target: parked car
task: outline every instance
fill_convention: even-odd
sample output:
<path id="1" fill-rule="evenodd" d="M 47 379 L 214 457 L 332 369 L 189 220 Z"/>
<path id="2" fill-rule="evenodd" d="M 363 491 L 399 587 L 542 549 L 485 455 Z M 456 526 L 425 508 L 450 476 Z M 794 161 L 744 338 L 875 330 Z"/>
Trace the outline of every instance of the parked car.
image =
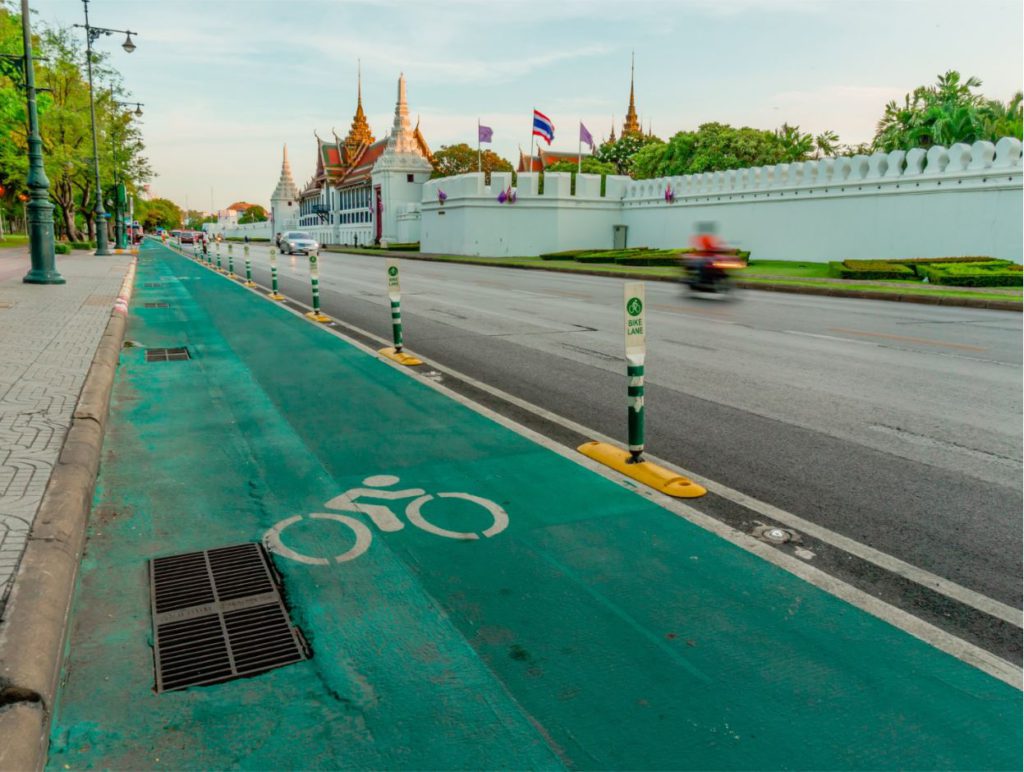
<path id="1" fill-rule="evenodd" d="M 299 253 L 304 254 L 317 254 L 320 248 L 320 244 L 309 233 L 300 231 L 289 231 L 282 234 L 279 244 L 280 249 L 282 253 L 291 254 Z"/>
<path id="2" fill-rule="evenodd" d="M 195 243 L 195 239 L 196 235 L 195 232 L 189 231 L 182 231 L 180 234 L 180 244 L 190 244 Z"/>

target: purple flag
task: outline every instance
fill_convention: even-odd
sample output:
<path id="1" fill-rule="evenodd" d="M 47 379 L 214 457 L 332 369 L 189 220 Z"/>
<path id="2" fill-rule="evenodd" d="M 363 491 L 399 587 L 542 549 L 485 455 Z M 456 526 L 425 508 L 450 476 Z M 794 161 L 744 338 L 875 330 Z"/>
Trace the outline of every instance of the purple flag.
<path id="1" fill-rule="evenodd" d="M 493 128 L 482 125 L 478 125 L 478 141 L 482 143 L 492 143 Z"/>
<path id="2" fill-rule="evenodd" d="M 580 141 L 583 143 L 588 145 L 591 149 L 593 151 L 594 146 L 593 137 L 581 121 L 580 124 Z"/>

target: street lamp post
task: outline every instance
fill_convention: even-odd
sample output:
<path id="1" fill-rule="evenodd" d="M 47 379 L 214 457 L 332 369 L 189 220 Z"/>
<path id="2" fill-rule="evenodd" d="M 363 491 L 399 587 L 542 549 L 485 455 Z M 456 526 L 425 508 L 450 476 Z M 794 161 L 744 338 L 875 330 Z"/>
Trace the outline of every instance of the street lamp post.
<path id="1" fill-rule="evenodd" d="M 83 0 L 85 25 L 73 25 L 86 29 L 87 47 L 87 70 L 89 85 L 92 132 L 96 194 L 96 203 L 95 212 L 97 247 L 96 256 L 109 255 L 106 225 L 106 213 L 104 209 L 99 167 L 98 146 L 92 71 L 92 43 L 101 36 L 116 33 L 126 34 L 126 39 L 122 46 L 127 53 L 133 52 L 136 47 L 131 38 L 132 34 L 139 34 L 128 30 L 122 30 L 98 27 L 89 25 L 88 8 L 88 0 Z"/>
<path id="2" fill-rule="evenodd" d="M 29 169 L 27 179 L 30 196 L 27 211 L 31 266 L 23 281 L 32 284 L 63 284 L 66 280 L 57 272 L 54 247 L 53 206 L 49 199 L 49 182 L 44 169 L 41 140 L 37 113 L 28 0 L 21 0 L 21 8 L 24 54 L 22 61 L 29 123 L 28 147 L 29 155 Z"/>
<path id="3" fill-rule="evenodd" d="M 124 219 L 127 206 L 127 194 L 122 196 L 123 183 L 119 179 L 118 156 L 117 158 L 118 145 L 115 135 L 115 126 L 112 120 L 111 129 L 111 145 L 113 168 L 114 190 L 113 202 L 114 206 L 115 240 L 117 248 L 124 249 L 128 247 L 128 241 Z M 136 116 L 141 116 L 143 103 L 133 102 L 121 102 L 113 99 L 113 89 L 111 88 L 110 95 L 112 107 L 133 107 L 137 108 L 132 112 Z"/>

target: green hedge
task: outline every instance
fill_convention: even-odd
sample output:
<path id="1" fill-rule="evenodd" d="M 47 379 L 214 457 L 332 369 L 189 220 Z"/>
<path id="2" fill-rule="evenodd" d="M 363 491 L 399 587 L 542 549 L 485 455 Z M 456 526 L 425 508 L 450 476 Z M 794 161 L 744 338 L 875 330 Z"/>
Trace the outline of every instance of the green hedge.
<path id="1" fill-rule="evenodd" d="M 69 254 L 71 250 L 71 246 L 66 243 L 57 242 L 59 243 L 55 243 L 54 248 L 55 254 L 65 255 Z"/>
<path id="2" fill-rule="evenodd" d="M 83 250 L 87 250 L 96 248 L 96 242 L 92 241 L 72 241 L 69 246 L 73 249 Z"/>
<path id="3" fill-rule="evenodd" d="M 950 263 L 927 266 L 919 269 L 930 283 L 951 286 L 980 287 L 1017 286 L 1024 284 L 1024 274 L 1021 266 L 1007 261 L 991 260 L 985 262 L 961 263 Z"/>
<path id="4" fill-rule="evenodd" d="M 546 253 L 539 255 L 540 259 L 545 260 L 570 260 L 579 255 L 592 252 L 592 250 L 577 249 L 575 250 L 569 250 L 551 253 Z"/>
<path id="5" fill-rule="evenodd" d="M 420 242 L 414 242 L 412 243 L 400 243 L 390 244 L 385 248 L 390 251 L 420 251 Z"/>
<path id="6" fill-rule="evenodd" d="M 870 280 L 907 280 L 914 281 L 919 278 L 913 269 L 899 263 L 881 260 L 844 260 L 837 270 L 838 278 L 847 279 Z"/>

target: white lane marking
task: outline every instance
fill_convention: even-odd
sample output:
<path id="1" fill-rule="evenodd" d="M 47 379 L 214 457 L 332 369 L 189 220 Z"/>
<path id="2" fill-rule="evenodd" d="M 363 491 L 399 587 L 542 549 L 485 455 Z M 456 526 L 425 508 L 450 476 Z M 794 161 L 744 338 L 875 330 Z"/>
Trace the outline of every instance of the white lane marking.
<path id="1" fill-rule="evenodd" d="M 803 532 L 886 570 L 973 608 L 1021 628 L 1024 624 L 1021 611 L 1011 606 L 831 530 L 729 487 L 698 475 L 675 464 L 648 453 L 648 457 L 653 461 L 691 479 L 720 496 Z M 593 439 L 614 444 L 618 441 L 590 428 L 507 393 L 467 375 L 421 356 L 424 362 L 436 369 L 549 421 Z M 390 343 L 386 339 L 346 322 L 339 322 L 355 332 L 386 344 Z M 879 344 L 857 341 L 847 341 L 855 344 L 874 346 Z"/>
<path id="2" fill-rule="evenodd" d="M 623 487 L 656 503 L 675 514 L 864 611 L 1018 689 L 1024 688 L 1024 673 L 1021 668 L 984 649 L 869 594 L 852 585 L 729 526 L 677 500 L 649 489 L 643 489 L 604 466 L 442 385 L 431 378 L 377 355 L 375 350 L 337 329 L 316 325 L 320 328 L 409 377 L 553 452 Z M 606 441 L 611 439 L 601 434 L 434 362 L 425 360 L 430 366 L 582 435 Z M 683 472 L 692 479 L 726 498 L 732 490 Z M 903 562 L 835 533 L 840 540 L 846 540 L 856 547 L 899 563 Z M 767 516 L 779 519 L 772 511 L 787 515 L 783 511 L 734 491 L 749 502 L 765 507 Z M 384 338 L 344 322 L 339 322 L 354 331 L 371 339 L 389 343 Z M 285 306 L 280 306 L 300 319 L 305 319 L 304 312 Z M 648 456 L 660 464 L 682 471 L 663 460 Z M 998 602 L 968 590 L 964 591 L 992 603 Z M 808 523 L 814 529 L 831 534 L 827 529 Z M 246 288 L 255 294 L 265 298 L 256 288 Z M 905 563 L 915 572 L 928 573 Z M 1017 617 L 1015 624 L 1019 625 L 1020 612 L 1013 610 Z M 310 309 L 305 304 L 295 301 L 295 305 Z M 948 580 L 936 577 L 940 583 L 946 584 Z"/>

